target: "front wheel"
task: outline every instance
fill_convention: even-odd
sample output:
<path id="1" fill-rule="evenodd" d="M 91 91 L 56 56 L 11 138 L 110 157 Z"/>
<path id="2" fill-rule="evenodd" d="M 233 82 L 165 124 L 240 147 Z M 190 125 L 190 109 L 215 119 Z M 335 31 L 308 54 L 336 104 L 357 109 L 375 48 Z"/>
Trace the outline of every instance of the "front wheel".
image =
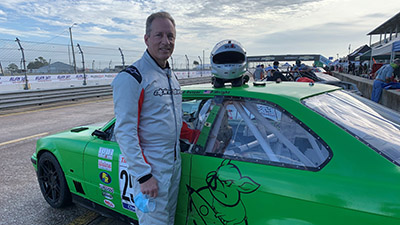
<path id="1" fill-rule="evenodd" d="M 39 185 L 43 196 L 50 206 L 54 208 L 59 208 L 67 206 L 71 203 L 71 194 L 68 187 L 64 174 L 56 158 L 49 152 L 44 152 L 40 157 L 38 163 L 38 170 L 37 172 Z"/>

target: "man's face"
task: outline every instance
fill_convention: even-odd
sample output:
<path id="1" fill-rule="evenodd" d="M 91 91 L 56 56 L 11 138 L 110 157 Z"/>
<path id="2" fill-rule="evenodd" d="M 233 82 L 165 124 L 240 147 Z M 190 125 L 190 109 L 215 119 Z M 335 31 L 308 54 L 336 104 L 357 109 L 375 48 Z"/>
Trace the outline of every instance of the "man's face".
<path id="1" fill-rule="evenodd" d="M 175 28 L 171 21 L 166 18 L 155 18 L 151 25 L 151 31 L 149 36 L 147 35 L 144 36 L 145 42 L 148 48 L 150 54 L 157 62 L 160 66 L 164 67 L 168 59 L 173 53 L 176 34 Z"/>

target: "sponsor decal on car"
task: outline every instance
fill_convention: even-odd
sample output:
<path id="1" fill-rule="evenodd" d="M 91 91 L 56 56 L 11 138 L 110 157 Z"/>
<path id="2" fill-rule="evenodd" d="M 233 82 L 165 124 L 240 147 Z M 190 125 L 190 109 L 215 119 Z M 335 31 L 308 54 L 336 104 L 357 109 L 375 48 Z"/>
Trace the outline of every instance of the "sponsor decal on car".
<path id="1" fill-rule="evenodd" d="M 282 113 L 278 110 L 275 109 L 275 108 L 259 104 L 256 105 L 259 113 L 265 117 L 271 119 L 275 121 L 279 121 L 281 119 Z"/>
<path id="2" fill-rule="evenodd" d="M 101 172 L 99 176 L 101 181 L 106 184 L 110 184 L 112 180 L 110 175 L 106 172 Z"/>
<path id="3" fill-rule="evenodd" d="M 123 208 L 133 212 L 136 212 L 136 209 L 134 204 L 130 204 L 123 202 L 122 204 Z"/>
<path id="4" fill-rule="evenodd" d="M 122 154 L 120 154 L 119 159 L 119 182 L 121 197 L 121 202 L 124 209 L 134 212 L 136 212 L 135 208 L 133 190 L 133 181 L 131 177 L 128 172 L 128 166 L 127 162 L 125 158 Z"/>
<path id="5" fill-rule="evenodd" d="M 103 170 L 112 171 L 112 162 L 104 161 L 106 160 L 100 160 L 99 158 L 98 163 L 98 168 Z"/>
<path id="6" fill-rule="evenodd" d="M 114 149 L 104 148 L 105 147 L 100 147 L 98 153 L 98 157 L 100 158 L 112 160 L 113 158 Z"/>
<path id="7" fill-rule="evenodd" d="M 107 199 L 106 200 L 105 198 L 104 203 L 111 208 L 114 208 L 115 207 L 114 203 Z"/>
<path id="8" fill-rule="evenodd" d="M 111 187 L 101 184 L 100 185 L 100 189 L 104 191 L 111 192 L 109 193 L 114 193 L 114 189 Z"/>
<path id="9" fill-rule="evenodd" d="M 103 191 L 102 194 L 106 199 L 112 200 L 113 199 L 113 195 L 107 192 Z"/>
<path id="10" fill-rule="evenodd" d="M 229 91 L 224 91 L 214 90 L 210 92 L 214 94 L 219 94 L 223 95 L 228 94 L 231 92 Z"/>

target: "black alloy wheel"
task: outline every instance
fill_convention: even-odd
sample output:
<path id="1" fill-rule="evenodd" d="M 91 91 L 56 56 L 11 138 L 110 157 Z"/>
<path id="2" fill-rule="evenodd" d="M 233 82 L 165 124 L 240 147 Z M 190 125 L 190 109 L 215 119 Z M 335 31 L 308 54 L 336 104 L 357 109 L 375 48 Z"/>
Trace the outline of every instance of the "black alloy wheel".
<path id="1" fill-rule="evenodd" d="M 68 188 L 65 178 L 64 174 L 56 158 L 49 152 L 45 152 L 39 157 L 37 176 L 38 174 L 38 180 L 42 194 L 46 201 L 54 208 L 59 208 L 67 206 L 71 203 L 71 194 Z"/>

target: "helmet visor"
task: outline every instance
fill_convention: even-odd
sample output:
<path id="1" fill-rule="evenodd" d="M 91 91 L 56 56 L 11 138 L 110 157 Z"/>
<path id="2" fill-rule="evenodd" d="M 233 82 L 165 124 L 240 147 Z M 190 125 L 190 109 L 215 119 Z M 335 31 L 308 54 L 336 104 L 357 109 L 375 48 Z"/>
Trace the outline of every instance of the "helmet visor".
<path id="1" fill-rule="evenodd" d="M 212 59 L 214 64 L 240 64 L 244 62 L 245 62 L 245 55 L 239 52 L 235 52 L 231 51 L 229 52 L 222 52 L 215 55 Z"/>

